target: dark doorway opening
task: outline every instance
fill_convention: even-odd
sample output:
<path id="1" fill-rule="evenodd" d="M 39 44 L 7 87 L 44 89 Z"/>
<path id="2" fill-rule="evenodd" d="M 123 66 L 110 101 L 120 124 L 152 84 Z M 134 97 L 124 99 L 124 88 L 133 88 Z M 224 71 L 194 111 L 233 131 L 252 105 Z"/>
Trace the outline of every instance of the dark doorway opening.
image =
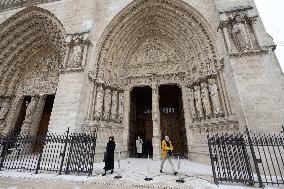
<path id="1" fill-rule="evenodd" d="M 27 108 L 27 106 L 30 102 L 31 101 L 31 97 L 29 96 L 24 96 L 24 98 L 20 106 L 21 106 L 20 109 L 17 119 L 14 129 L 12 132 L 15 136 L 19 135 L 21 131 L 21 128 L 25 119 L 26 112 Z"/>
<path id="2" fill-rule="evenodd" d="M 136 140 L 139 136 L 143 141 L 142 153 L 142 157 L 147 157 L 147 154 L 148 155 L 152 156 L 153 152 L 152 145 L 153 130 L 152 115 L 152 89 L 149 87 L 137 87 L 132 90 L 131 94 L 130 115 L 129 138 L 129 156 L 132 157 L 137 157 L 136 148 Z"/>
<path id="3" fill-rule="evenodd" d="M 187 157 L 187 151 L 188 153 L 187 144 L 187 138 L 186 134 L 184 117 L 183 108 L 182 96 L 181 89 L 176 85 L 163 85 L 159 87 L 160 104 L 159 102 L 160 108 L 161 126 L 161 134 L 162 140 L 163 140 L 165 136 L 169 136 L 172 143 L 174 147 L 174 151 L 173 151 L 175 156 L 179 154 L 179 155 L 183 157 Z"/>
<path id="4" fill-rule="evenodd" d="M 42 150 L 43 146 L 43 144 L 40 139 L 48 132 L 48 127 L 51 115 L 54 102 L 55 96 L 53 95 L 48 95 L 47 97 L 46 95 L 44 107 L 42 114 L 37 131 L 36 135 L 40 142 L 37 142 L 34 146 L 34 152 L 39 152 Z"/>

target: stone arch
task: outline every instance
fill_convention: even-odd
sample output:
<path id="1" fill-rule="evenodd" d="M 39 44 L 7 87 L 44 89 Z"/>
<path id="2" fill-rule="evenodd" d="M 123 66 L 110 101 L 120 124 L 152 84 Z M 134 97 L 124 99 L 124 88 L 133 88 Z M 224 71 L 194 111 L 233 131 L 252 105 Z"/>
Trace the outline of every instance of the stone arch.
<path id="1" fill-rule="evenodd" d="M 46 59 L 51 63 L 58 64 L 56 69 L 59 75 L 59 66 L 63 61 L 65 53 L 65 48 L 64 41 L 66 34 L 65 30 L 62 24 L 53 14 L 46 10 L 35 6 L 31 6 L 26 8 L 9 18 L 0 25 L 0 36 L 1 40 L 0 45 L 0 94 L 3 96 L 14 96 L 25 74 L 31 70 L 31 68 L 35 66 L 40 67 L 48 67 L 50 70 L 53 65 L 45 64 L 47 65 L 36 65 Z"/>
<path id="2" fill-rule="evenodd" d="M 14 129 L 22 128 L 23 133 L 28 128 L 32 128 L 35 133 L 46 103 L 53 103 L 48 96 L 52 96 L 53 100 L 56 92 L 59 79 L 60 69 L 65 57 L 65 39 L 66 33 L 62 24 L 53 14 L 46 10 L 35 6 L 31 6 L 18 12 L 0 24 L 0 102 L 4 108 L 1 108 L 0 114 L 5 115 L 0 118 L 0 133 L 5 127 L 5 132 Z M 23 113 L 28 110 L 30 113 Z M 25 127 L 29 125 L 30 127 Z"/>
<path id="3" fill-rule="evenodd" d="M 153 0 L 149 1 L 139 0 L 131 3 L 118 14 L 110 23 L 105 30 L 98 46 L 97 59 L 96 75 L 99 80 L 112 85 L 127 85 L 130 79 L 141 77 L 155 77 L 160 74 L 165 74 L 165 70 L 170 70 L 171 74 L 182 75 L 180 78 L 188 84 L 192 84 L 212 75 L 216 75 L 220 67 L 217 57 L 215 39 L 215 33 L 205 18 L 191 6 L 180 0 Z M 141 66 L 135 57 L 143 57 L 144 69 Z M 146 70 L 150 67 L 154 68 L 151 72 Z M 160 61 L 162 64 L 155 64 Z"/>

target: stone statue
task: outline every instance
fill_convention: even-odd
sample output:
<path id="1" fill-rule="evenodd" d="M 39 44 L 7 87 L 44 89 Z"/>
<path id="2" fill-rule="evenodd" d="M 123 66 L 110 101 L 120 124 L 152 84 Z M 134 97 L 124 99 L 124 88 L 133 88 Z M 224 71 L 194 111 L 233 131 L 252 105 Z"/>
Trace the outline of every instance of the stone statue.
<path id="1" fill-rule="evenodd" d="M 3 101 L 0 105 L 0 128 L 3 128 L 5 125 L 5 120 L 9 111 L 10 106 L 11 102 L 10 99 L 7 99 Z"/>
<path id="2" fill-rule="evenodd" d="M 232 31 L 233 40 L 236 46 L 239 51 L 248 51 L 250 48 L 250 41 L 249 32 L 247 28 L 247 23 L 245 19 L 240 15 L 237 15 L 234 20 L 233 22 L 233 26 Z"/>
<path id="3" fill-rule="evenodd" d="M 193 121 L 194 120 L 197 119 L 196 111 L 194 101 L 194 89 L 190 88 L 189 91 L 189 103 L 192 116 Z"/>
<path id="4" fill-rule="evenodd" d="M 196 104 L 196 108 L 197 112 L 196 110 L 197 114 L 197 117 L 201 119 L 202 118 L 204 117 L 203 112 L 202 105 L 201 94 L 200 90 L 200 86 L 194 86 L 194 96 Z"/>
<path id="5" fill-rule="evenodd" d="M 112 95 L 112 99 L 111 114 L 111 120 L 115 120 L 113 121 L 117 120 L 117 109 L 118 105 L 117 107 L 118 103 L 118 95 L 117 91 L 113 91 Z"/>
<path id="6" fill-rule="evenodd" d="M 218 116 L 222 114 L 222 111 L 219 97 L 217 83 L 216 85 L 216 80 L 214 79 L 209 79 L 208 82 L 208 86 L 213 107 L 213 111 L 214 115 Z"/>
<path id="7" fill-rule="evenodd" d="M 98 86 L 97 89 L 96 101 L 95 108 L 95 119 L 101 119 L 102 117 L 102 112 L 103 102 L 104 94 L 104 90 L 102 86 Z"/>
<path id="8" fill-rule="evenodd" d="M 31 127 L 35 116 L 37 103 L 38 103 L 38 100 L 36 96 L 33 96 L 31 99 L 30 103 L 27 106 L 26 112 L 25 119 L 22 126 L 22 132 L 25 134 L 29 132 L 30 128 Z"/>
<path id="9" fill-rule="evenodd" d="M 122 121 L 123 117 L 123 113 L 124 109 L 123 105 L 124 99 L 124 93 L 119 93 L 119 111 L 118 116 L 120 123 Z"/>
<path id="10" fill-rule="evenodd" d="M 105 91 L 104 100 L 104 111 L 103 116 L 104 120 L 108 121 L 109 119 L 110 114 L 111 102 L 111 93 L 110 89 L 106 89 Z"/>
<path id="11" fill-rule="evenodd" d="M 201 95 L 203 108 L 205 112 L 205 116 L 208 118 L 211 118 L 212 116 L 211 105 L 209 97 L 209 95 L 207 83 L 201 83 Z"/>
<path id="12" fill-rule="evenodd" d="M 68 64 L 67 64 L 69 68 L 77 68 L 81 66 L 82 54 L 82 46 L 80 45 L 73 45 L 75 46 L 71 46 L 69 58 Z"/>

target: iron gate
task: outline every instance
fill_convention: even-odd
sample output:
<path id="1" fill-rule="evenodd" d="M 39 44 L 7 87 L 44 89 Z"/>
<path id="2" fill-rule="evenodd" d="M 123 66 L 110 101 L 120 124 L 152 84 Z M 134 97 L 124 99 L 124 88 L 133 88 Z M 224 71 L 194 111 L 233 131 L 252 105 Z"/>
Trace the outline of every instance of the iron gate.
<path id="1" fill-rule="evenodd" d="M 208 143 L 214 181 L 217 184 L 224 182 L 244 183 L 252 185 L 258 183 L 261 188 L 266 184 L 279 185 L 284 185 L 284 137 L 283 133 L 271 135 L 269 134 L 259 134 L 251 132 L 246 128 L 246 132 L 242 133 L 229 135 L 227 134 L 220 134 L 210 135 L 208 132 Z"/>
<path id="2" fill-rule="evenodd" d="M 0 170 L 7 170 L 32 171 L 36 173 L 43 172 L 54 172 L 59 174 L 66 173 L 66 174 L 73 173 L 85 173 L 92 174 L 94 161 L 96 142 L 96 133 L 87 134 L 85 133 L 69 133 L 69 129 L 65 134 L 59 134 L 49 133 L 43 136 L 17 135 L 10 134 L 4 135 L 0 135 L 0 150 L 1 154 L 0 159 Z"/>

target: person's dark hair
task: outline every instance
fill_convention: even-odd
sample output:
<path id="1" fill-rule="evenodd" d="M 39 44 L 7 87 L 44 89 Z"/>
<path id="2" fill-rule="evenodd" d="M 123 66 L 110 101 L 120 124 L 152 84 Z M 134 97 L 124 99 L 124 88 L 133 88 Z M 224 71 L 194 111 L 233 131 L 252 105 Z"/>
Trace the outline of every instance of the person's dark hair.
<path id="1" fill-rule="evenodd" d="M 110 135 L 109 140 L 112 139 L 112 141 L 114 141 L 114 137 L 112 135 L 111 137 Z"/>

